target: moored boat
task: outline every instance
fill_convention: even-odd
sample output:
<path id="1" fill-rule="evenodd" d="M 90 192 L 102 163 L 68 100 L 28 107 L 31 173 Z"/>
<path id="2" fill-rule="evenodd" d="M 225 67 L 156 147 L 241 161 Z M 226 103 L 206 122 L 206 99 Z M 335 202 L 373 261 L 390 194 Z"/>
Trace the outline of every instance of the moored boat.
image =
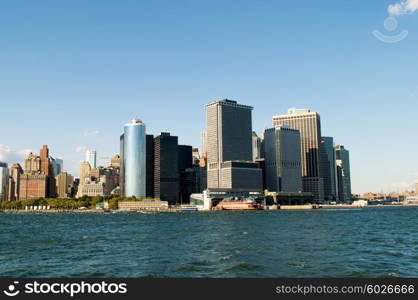
<path id="1" fill-rule="evenodd" d="M 226 199 L 220 202 L 216 207 L 217 209 L 224 210 L 260 210 L 262 209 L 262 205 L 256 202 L 254 199 L 248 198 L 247 199 L 239 197 L 235 197 L 227 199 Z"/>

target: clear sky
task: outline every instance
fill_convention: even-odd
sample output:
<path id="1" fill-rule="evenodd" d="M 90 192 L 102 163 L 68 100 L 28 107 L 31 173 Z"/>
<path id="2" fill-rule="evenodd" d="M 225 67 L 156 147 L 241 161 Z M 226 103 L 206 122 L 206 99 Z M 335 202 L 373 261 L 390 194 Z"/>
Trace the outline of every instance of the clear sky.
<path id="1" fill-rule="evenodd" d="M 64 159 L 64 169 L 78 175 L 79 162 L 84 158 L 79 149 L 95 148 L 99 157 L 109 157 L 119 152 L 119 138 L 124 124 L 134 117 L 140 117 L 147 125 L 147 131 L 153 135 L 165 130 L 179 136 L 179 143 L 200 146 L 200 131 L 204 129 L 204 104 L 214 100 L 226 98 L 254 106 L 253 127 L 258 133 L 272 124 L 272 116 L 285 113 L 291 107 L 311 109 L 321 114 L 323 136 L 334 136 L 336 143 L 345 145 L 350 151 L 353 192 L 404 190 L 418 180 L 418 12 L 414 13 L 416 0 L 393 7 L 404 11 L 400 15 L 392 12 L 394 19 L 388 19 L 388 7 L 398 1 L 331 0 L 269 1 L 87 1 L 3 0 L 0 6 L 0 159 L 10 163 L 21 160 L 28 149 L 38 152 L 43 144 L 49 145 L 52 156 Z M 375 37 L 374 29 L 390 38 L 401 36 L 406 29 L 409 35 L 396 43 L 387 43 Z"/>

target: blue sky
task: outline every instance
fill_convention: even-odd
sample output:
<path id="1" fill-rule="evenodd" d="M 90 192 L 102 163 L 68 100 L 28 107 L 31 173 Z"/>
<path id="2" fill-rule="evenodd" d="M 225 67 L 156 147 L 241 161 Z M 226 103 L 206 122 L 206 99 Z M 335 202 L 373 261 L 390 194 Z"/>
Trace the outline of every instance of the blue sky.
<path id="1" fill-rule="evenodd" d="M 2 1 L 0 7 L 0 159 L 10 163 L 21 159 L 27 148 L 37 152 L 44 143 L 49 145 L 52 156 L 64 158 L 64 169 L 76 174 L 83 154 L 75 149 L 96 148 L 100 157 L 109 157 L 119 152 L 119 136 L 125 123 L 137 116 L 147 124 L 147 132 L 155 134 L 165 130 L 179 136 L 179 143 L 200 146 L 200 131 L 204 129 L 204 104 L 217 99 L 228 98 L 254 106 L 253 127 L 259 133 L 272 123 L 271 116 L 285 113 L 289 107 L 308 108 L 321 114 L 323 135 L 334 136 L 337 143 L 345 145 L 351 152 L 353 192 L 396 191 L 411 187 L 418 178 L 418 75 L 418 12 L 395 15 L 398 25 L 392 32 L 383 25 L 388 16 L 388 7 L 398 1 L 334 1 L 103 1 Z M 384 43 L 373 35 L 374 29 L 392 37 L 407 29 L 409 36 L 397 43 Z"/>

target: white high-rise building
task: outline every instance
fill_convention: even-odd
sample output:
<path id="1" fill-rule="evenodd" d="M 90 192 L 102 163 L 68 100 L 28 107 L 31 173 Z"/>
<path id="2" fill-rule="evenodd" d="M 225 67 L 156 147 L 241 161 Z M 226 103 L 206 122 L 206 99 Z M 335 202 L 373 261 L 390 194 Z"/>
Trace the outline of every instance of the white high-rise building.
<path id="1" fill-rule="evenodd" d="M 207 150 L 207 131 L 202 131 L 201 134 L 201 148 L 200 153 L 206 156 Z"/>
<path id="2" fill-rule="evenodd" d="M 85 161 L 89 163 L 92 169 L 98 168 L 97 167 L 97 155 L 95 150 L 87 150 L 85 154 Z"/>

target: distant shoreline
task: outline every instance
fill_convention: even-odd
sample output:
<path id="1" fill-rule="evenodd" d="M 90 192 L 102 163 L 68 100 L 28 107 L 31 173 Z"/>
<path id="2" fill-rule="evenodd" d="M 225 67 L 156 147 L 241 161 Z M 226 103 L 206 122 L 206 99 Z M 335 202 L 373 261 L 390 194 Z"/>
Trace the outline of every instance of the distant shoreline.
<path id="1" fill-rule="evenodd" d="M 176 212 L 181 212 L 181 210 L 162 210 L 158 211 L 154 210 L 134 210 L 130 211 L 124 210 L 107 210 L 87 209 L 83 210 L 75 209 L 60 209 L 38 210 L 25 210 L 7 209 L 5 210 L 0 210 L 0 212 L 9 213 L 70 213 L 131 213 L 153 213 Z M 386 207 L 418 207 L 418 204 L 413 204 L 409 205 L 374 205 L 359 207 L 361 206 L 354 206 L 350 207 L 346 206 L 331 206 L 321 207 L 314 209 L 308 209 L 311 211 L 317 211 L 333 209 L 338 209 L 345 210 L 350 209 Z M 295 210 L 289 209 L 273 209 L 275 210 L 268 209 L 263 210 L 265 211 L 296 211 L 296 210 L 300 211 L 300 209 L 293 209 Z M 209 210 L 204 212 L 218 211 L 218 212 L 223 210 Z M 233 211 L 240 211 L 238 210 L 230 210 Z"/>

